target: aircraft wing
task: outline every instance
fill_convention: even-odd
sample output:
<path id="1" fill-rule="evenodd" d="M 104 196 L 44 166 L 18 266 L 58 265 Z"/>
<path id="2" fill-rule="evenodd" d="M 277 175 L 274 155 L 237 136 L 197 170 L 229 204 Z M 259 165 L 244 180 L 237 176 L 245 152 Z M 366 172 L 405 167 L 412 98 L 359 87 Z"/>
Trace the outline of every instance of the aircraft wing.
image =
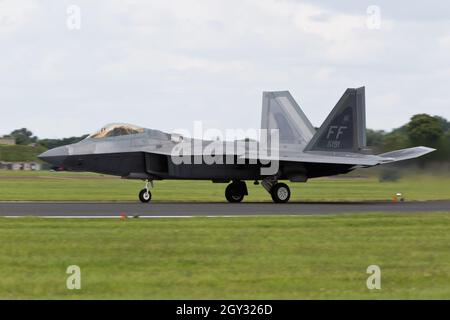
<path id="1" fill-rule="evenodd" d="M 275 161 L 273 160 L 296 162 L 335 164 L 345 164 L 366 167 L 412 159 L 419 157 L 434 151 L 435 149 L 424 147 L 418 147 L 414 148 L 404 149 L 377 155 L 369 155 L 357 153 L 335 152 L 293 152 L 287 153 L 281 151 L 278 158 L 270 155 L 270 152 L 266 155 L 249 154 L 240 156 L 241 158 L 256 159 L 264 161 Z"/>
<path id="2" fill-rule="evenodd" d="M 281 152 L 278 158 L 270 154 L 266 155 L 249 154 L 240 156 L 241 158 L 245 158 L 253 160 L 272 161 L 280 160 L 278 161 L 298 162 L 313 163 L 336 164 L 345 164 L 359 166 L 373 166 L 380 163 L 379 157 L 371 155 L 366 155 L 351 153 L 342 153 L 342 152 L 334 154 L 329 152 L 309 152 L 285 153 Z"/>
<path id="3" fill-rule="evenodd" d="M 386 162 L 394 162 L 412 159 L 423 156 L 436 150 L 436 149 L 420 146 L 422 147 L 417 147 L 399 150 L 394 151 L 378 155 L 378 156 L 382 158 L 388 159 L 390 160 Z"/>

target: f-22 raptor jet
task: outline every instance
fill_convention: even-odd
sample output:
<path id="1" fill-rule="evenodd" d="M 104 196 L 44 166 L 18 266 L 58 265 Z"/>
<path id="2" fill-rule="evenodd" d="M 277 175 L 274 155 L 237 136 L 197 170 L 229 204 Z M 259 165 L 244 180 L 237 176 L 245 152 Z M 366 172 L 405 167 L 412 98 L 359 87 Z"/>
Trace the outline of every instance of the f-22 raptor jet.
<path id="1" fill-rule="evenodd" d="M 217 149 L 217 141 L 200 140 L 126 124 L 114 124 L 106 126 L 80 142 L 46 151 L 39 158 L 56 166 L 73 171 L 86 171 L 118 176 L 129 179 L 140 179 L 145 181 L 145 188 L 139 192 L 139 200 L 147 204 L 152 198 L 149 185 L 153 185 L 153 181 L 166 179 L 207 180 L 218 183 L 228 183 L 225 192 L 226 199 L 230 202 L 241 202 L 248 193 L 246 181 L 253 181 L 262 185 L 276 203 L 284 203 L 289 201 L 291 194 L 289 186 L 279 180 L 288 180 L 292 182 L 305 182 L 309 179 L 348 173 L 358 168 L 365 168 L 420 157 L 435 150 L 427 147 L 417 147 L 373 155 L 366 145 L 365 88 L 348 88 L 317 132 L 288 91 L 264 92 L 263 97 L 262 119 L 260 140 L 267 141 L 266 152 L 258 152 L 261 148 L 250 148 L 251 140 L 218 143 L 221 147 Z M 209 161 L 201 155 L 209 148 L 211 156 L 217 161 Z M 236 142 L 241 142 L 241 148 L 236 148 Z M 188 153 L 176 151 L 181 149 L 188 150 Z"/>

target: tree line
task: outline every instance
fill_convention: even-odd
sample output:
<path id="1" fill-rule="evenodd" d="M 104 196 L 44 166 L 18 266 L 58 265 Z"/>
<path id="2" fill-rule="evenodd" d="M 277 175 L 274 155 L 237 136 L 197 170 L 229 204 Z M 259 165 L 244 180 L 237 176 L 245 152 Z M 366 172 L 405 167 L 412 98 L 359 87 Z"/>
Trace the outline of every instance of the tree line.
<path id="1" fill-rule="evenodd" d="M 84 139 L 88 136 L 87 134 L 82 136 L 76 137 L 72 137 L 57 139 L 40 139 L 36 136 L 29 130 L 26 128 L 20 128 L 22 129 L 17 129 L 11 132 L 8 136 L 15 138 L 17 145 L 23 145 L 38 144 L 48 149 L 50 149 L 61 146 L 78 142 Z"/>
<path id="2" fill-rule="evenodd" d="M 428 155 L 418 162 L 423 164 L 424 162 L 435 161 L 446 162 L 450 161 L 450 122 L 444 118 L 439 116 L 431 116 L 427 114 L 417 114 L 412 117 L 409 122 L 401 127 L 388 132 L 376 130 L 367 129 L 367 145 L 377 153 L 418 146 L 424 146 L 437 149 L 438 150 Z"/>
<path id="3" fill-rule="evenodd" d="M 373 149 L 374 153 L 379 153 L 417 146 L 425 146 L 437 149 L 437 151 L 426 156 L 421 163 L 432 161 L 441 162 L 450 162 L 450 122 L 445 118 L 438 116 L 433 116 L 426 114 L 417 114 L 412 117 L 408 123 L 400 127 L 389 132 L 378 130 L 367 129 L 367 144 L 369 148 Z M 40 139 L 26 128 L 21 128 L 13 131 L 8 135 L 15 138 L 18 145 L 38 144 L 49 149 L 68 144 L 79 142 L 88 136 L 88 135 L 58 139 Z"/>

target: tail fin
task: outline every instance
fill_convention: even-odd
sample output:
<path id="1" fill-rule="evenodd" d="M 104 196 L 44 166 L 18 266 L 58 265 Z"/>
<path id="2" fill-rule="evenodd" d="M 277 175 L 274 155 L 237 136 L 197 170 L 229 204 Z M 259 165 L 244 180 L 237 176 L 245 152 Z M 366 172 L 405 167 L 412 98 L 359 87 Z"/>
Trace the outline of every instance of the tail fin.
<path id="1" fill-rule="evenodd" d="M 277 92 L 263 92 L 263 104 L 261 128 L 269 130 L 278 128 L 279 132 L 280 143 L 289 144 L 301 144 L 305 145 L 312 138 L 315 133 L 315 130 L 311 123 L 288 91 L 281 91 Z"/>
<path id="2" fill-rule="evenodd" d="M 330 114 L 317 132 L 307 146 L 304 151 L 319 151 L 348 152 L 361 153 L 366 147 L 366 126 L 365 103 L 365 87 L 354 89 L 347 89 Z"/>

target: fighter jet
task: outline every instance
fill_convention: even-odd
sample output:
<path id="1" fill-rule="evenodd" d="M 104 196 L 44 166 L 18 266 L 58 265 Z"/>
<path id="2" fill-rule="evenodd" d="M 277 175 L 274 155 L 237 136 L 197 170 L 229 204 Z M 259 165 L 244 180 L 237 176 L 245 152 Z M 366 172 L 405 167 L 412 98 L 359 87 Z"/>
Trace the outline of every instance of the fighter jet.
<path id="1" fill-rule="evenodd" d="M 366 168 L 420 157 L 436 150 L 422 146 L 375 155 L 366 147 L 365 87 L 347 89 L 320 128 L 316 130 L 288 91 L 263 92 L 263 99 L 260 141 L 243 140 L 227 141 L 201 140 L 127 124 L 109 124 L 80 142 L 52 149 L 41 154 L 39 158 L 53 165 L 72 171 L 85 171 L 118 176 L 128 179 L 139 179 L 145 181 L 145 186 L 139 193 L 140 202 L 149 203 L 152 197 L 150 188 L 156 180 L 174 179 L 191 180 L 209 180 L 215 183 L 227 183 L 224 196 L 229 202 L 236 203 L 241 202 L 248 193 L 246 181 L 260 182 L 275 203 L 285 203 L 289 201 L 291 192 L 287 184 L 279 181 L 306 182 L 312 178 L 337 175 L 348 173 L 358 168 Z M 209 150 L 209 154 L 215 161 L 203 157 L 205 150 Z M 261 142 L 266 142 L 264 148 L 260 148 Z"/>

